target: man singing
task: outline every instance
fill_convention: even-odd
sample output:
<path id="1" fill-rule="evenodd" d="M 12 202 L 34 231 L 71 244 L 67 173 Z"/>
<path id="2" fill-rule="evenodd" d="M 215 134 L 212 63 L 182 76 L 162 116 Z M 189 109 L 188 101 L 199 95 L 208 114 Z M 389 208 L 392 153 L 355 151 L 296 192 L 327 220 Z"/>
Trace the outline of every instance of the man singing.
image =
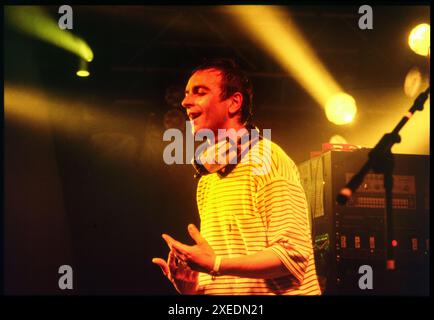
<path id="1" fill-rule="evenodd" d="M 200 231 L 191 223 L 187 229 L 195 244 L 191 246 L 181 243 L 165 233 L 163 237 L 170 249 L 168 259 L 154 258 L 153 262 L 161 267 L 165 276 L 172 282 L 178 292 L 183 294 L 237 295 L 321 295 L 316 273 L 308 216 L 307 204 L 296 165 L 279 146 L 264 137 L 252 134 L 251 115 L 253 91 L 250 81 L 232 60 L 220 60 L 208 61 L 194 70 L 186 86 L 184 99 L 181 105 L 186 109 L 195 135 L 209 129 L 215 136 L 206 152 L 236 141 L 236 162 L 218 166 L 194 162 L 200 178 L 197 189 L 197 201 L 201 222 Z"/>

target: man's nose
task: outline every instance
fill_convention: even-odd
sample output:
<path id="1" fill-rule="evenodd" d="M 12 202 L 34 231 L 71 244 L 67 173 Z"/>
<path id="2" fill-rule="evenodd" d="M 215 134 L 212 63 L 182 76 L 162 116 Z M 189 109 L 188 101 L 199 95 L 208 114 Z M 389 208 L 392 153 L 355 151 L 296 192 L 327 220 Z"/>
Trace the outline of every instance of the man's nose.
<path id="1" fill-rule="evenodd" d="M 182 101 L 181 105 L 185 108 L 187 109 L 188 108 L 192 106 L 193 104 L 191 97 L 187 94 Z"/>

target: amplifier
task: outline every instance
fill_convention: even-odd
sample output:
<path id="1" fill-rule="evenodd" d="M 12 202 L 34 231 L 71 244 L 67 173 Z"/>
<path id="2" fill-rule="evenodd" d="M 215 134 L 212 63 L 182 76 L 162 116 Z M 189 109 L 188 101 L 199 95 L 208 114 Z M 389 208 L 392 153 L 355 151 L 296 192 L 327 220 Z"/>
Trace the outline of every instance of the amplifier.
<path id="1" fill-rule="evenodd" d="M 337 204 L 336 197 L 340 190 L 362 166 L 367 161 L 370 148 L 351 151 L 328 151 L 298 165 L 301 180 L 309 204 L 311 228 L 318 276 L 323 294 L 340 295 L 429 295 L 429 156 L 421 155 L 394 154 L 395 166 L 393 177 L 394 184 L 393 193 L 393 231 L 397 244 L 395 252 L 396 267 L 394 271 L 386 270 L 385 235 L 385 194 L 383 184 L 383 175 L 370 172 L 345 206 Z"/>

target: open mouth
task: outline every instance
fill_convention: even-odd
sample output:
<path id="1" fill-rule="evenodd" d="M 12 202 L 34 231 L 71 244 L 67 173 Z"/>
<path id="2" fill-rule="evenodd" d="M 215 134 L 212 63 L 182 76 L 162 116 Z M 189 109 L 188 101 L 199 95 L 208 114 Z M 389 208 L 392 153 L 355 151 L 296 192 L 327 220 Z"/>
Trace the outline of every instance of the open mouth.
<path id="1" fill-rule="evenodd" d="M 189 114 L 189 117 L 191 121 L 192 121 L 198 118 L 201 114 L 200 112 L 193 112 Z"/>

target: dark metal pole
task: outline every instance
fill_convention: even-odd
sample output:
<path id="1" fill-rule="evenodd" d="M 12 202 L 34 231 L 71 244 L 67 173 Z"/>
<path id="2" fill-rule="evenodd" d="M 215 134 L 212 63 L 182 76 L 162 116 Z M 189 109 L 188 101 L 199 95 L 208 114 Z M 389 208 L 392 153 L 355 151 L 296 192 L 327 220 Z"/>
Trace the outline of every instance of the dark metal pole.
<path id="1" fill-rule="evenodd" d="M 413 104 L 391 133 L 385 134 L 373 149 L 369 153 L 367 162 L 362 167 L 357 174 L 354 175 L 344 188 L 342 188 L 336 200 L 340 204 L 344 206 L 363 181 L 366 174 L 371 170 L 377 173 L 382 173 L 384 178 L 385 198 L 385 239 L 386 261 L 386 267 L 389 271 L 395 269 L 394 251 L 395 243 L 393 243 L 393 201 L 392 197 L 393 183 L 393 177 L 394 161 L 391 149 L 394 144 L 402 141 L 398 133 L 402 128 L 413 115 L 417 111 L 423 110 L 423 105 L 427 99 L 430 91 L 429 86 L 425 91 L 420 94 L 415 100 Z"/>

